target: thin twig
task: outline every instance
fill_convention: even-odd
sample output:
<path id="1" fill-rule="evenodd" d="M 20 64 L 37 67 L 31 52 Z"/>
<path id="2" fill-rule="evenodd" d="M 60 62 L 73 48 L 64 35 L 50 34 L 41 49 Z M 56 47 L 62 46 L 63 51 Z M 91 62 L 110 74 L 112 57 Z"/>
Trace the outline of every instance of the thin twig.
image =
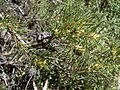
<path id="1" fill-rule="evenodd" d="M 3 79 L 4 81 L 6 86 L 8 86 L 7 80 L 6 79 L 6 75 L 4 71 L 2 66 L 0 66 L 2 68 L 1 71 L 2 69 Z"/>
<path id="2" fill-rule="evenodd" d="M 56 66 L 65 73 L 67 77 L 72 78 L 69 76 L 69 72 L 66 72 L 63 67 L 62 67 L 59 65 L 55 63 L 51 62 L 52 64 Z"/>
<path id="3" fill-rule="evenodd" d="M 8 31 L 14 39 L 19 46 L 21 46 L 21 48 L 25 51 L 26 57 L 27 55 L 30 59 L 30 55 L 26 49 L 21 43 L 19 39 L 16 35 L 17 34 L 14 34 L 13 30 L 11 28 L 7 27 Z"/>
<path id="4" fill-rule="evenodd" d="M 32 76 L 31 76 L 28 81 L 26 85 L 25 90 L 27 90 L 28 85 L 32 79 L 34 77 Z"/>
<path id="5" fill-rule="evenodd" d="M 62 61 L 64 60 L 53 57 L 46 57 L 44 58 L 52 59 L 58 61 Z"/>

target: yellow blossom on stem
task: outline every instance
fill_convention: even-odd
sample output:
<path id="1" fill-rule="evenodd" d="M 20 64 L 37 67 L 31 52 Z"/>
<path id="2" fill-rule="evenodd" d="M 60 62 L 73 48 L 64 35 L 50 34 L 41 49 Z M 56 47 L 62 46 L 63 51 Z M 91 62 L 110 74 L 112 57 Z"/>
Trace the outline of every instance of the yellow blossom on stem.
<path id="1" fill-rule="evenodd" d="M 117 51 L 115 50 L 113 50 L 111 51 L 113 55 L 115 55 Z"/>
<path id="2" fill-rule="evenodd" d="M 90 35 L 92 36 L 92 37 L 97 40 L 99 39 L 99 35 L 94 33 Z"/>
<path id="3" fill-rule="evenodd" d="M 60 33 L 58 29 L 56 29 L 55 31 L 54 29 L 54 34 L 57 35 Z"/>
<path id="4" fill-rule="evenodd" d="M 83 22 L 79 24 L 77 28 L 78 29 L 80 29 L 84 26 L 85 22 Z"/>
<path id="5" fill-rule="evenodd" d="M 44 61 L 36 61 L 37 66 L 38 66 L 42 68 L 45 66 L 46 62 Z"/>
<path id="6" fill-rule="evenodd" d="M 74 45 L 73 51 L 76 55 L 81 56 L 85 51 L 85 50 L 82 46 L 76 45 L 75 47 Z"/>
<path id="7" fill-rule="evenodd" d="M 103 64 L 97 64 L 99 63 L 92 65 L 91 64 L 90 69 L 98 69 L 103 67 Z"/>
<path id="8" fill-rule="evenodd" d="M 75 46 L 74 47 L 74 48 L 83 52 L 85 52 L 85 49 L 81 46 L 77 45 Z"/>
<path id="9" fill-rule="evenodd" d="M 83 32 L 79 31 L 76 31 L 77 34 L 81 34 Z"/>
<path id="10" fill-rule="evenodd" d="M 31 61 L 37 65 L 37 66 L 42 68 L 46 65 L 46 61 L 44 61 L 35 59 Z"/>

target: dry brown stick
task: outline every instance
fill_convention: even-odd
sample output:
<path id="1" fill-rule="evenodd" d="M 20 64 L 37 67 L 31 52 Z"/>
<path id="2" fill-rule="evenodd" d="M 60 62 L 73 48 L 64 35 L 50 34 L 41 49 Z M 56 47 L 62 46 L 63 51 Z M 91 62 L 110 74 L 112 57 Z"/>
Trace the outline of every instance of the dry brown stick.
<path id="1" fill-rule="evenodd" d="M 20 42 L 20 41 L 15 34 L 12 29 L 13 28 L 7 27 L 8 32 L 9 32 L 14 39 L 17 44 L 25 51 L 26 56 L 30 58 L 30 55 L 26 49 Z"/>

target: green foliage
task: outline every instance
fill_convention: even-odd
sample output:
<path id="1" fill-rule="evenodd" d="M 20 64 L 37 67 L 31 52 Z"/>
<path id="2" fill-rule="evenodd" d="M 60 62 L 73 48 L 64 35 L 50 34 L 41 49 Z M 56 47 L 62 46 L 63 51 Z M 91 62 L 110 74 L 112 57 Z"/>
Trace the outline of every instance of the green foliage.
<path id="1" fill-rule="evenodd" d="M 14 51 L 11 51 L 10 57 L 13 57 L 10 62 L 6 63 L 9 65 L 18 65 L 14 77 L 15 85 L 13 85 L 14 88 L 19 87 L 28 88 L 34 88 L 29 86 L 32 85 L 32 81 L 31 76 L 33 79 L 35 81 L 38 88 L 42 89 L 47 79 L 49 83 L 48 88 L 54 90 L 108 90 L 114 90 L 114 88 L 117 88 L 117 80 L 114 78 L 118 77 L 119 70 L 120 48 L 120 34 L 119 17 L 120 11 L 119 4 L 120 4 L 119 0 L 113 1 L 115 0 L 109 0 L 111 1 L 105 0 L 90 0 L 89 5 L 85 5 L 85 3 L 81 0 L 67 0 L 60 3 L 54 3 L 44 0 L 40 2 L 35 0 L 28 5 L 30 9 L 28 17 L 31 19 L 25 19 L 25 17 L 13 17 L 10 12 L 8 15 L 10 16 L 0 19 L 0 27 L 1 35 L 3 31 L 4 32 L 8 32 L 12 38 L 9 42 L 12 42 Z M 37 34 L 33 32 L 37 32 L 38 36 L 42 32 L 50 32 L 52 35 L 52 39 L 49 43 L 41 44 L 36 40 L 37 37 L 35 36 L 35 42 L 34 39 L 34 35 Z M 54 47 L 53 43 L 60 44 L 60 45 Z M 27 27 L 32 24 L 33 27 L 29 28 Z M 29 37 L 30 33 L 33 34 Z M 25 83 L 25 86 L 22 84 Z"/>

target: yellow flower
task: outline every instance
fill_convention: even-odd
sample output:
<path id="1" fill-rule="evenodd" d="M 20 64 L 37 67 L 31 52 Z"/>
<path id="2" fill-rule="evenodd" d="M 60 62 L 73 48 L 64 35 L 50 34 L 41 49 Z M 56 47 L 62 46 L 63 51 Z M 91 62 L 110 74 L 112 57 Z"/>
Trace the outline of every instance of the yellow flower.
<path id="1" fill-rule="evenodd" d="M 43 67 L 46 65 L 46 61 L 42 61 L 37 59 L 35 59 L 31 61 L 37 65 L 37 66 L 42 68 Z"/>
<path id="2" fill-rule="evenodd" d="M 100 35 L 94 33 L 90 35 L 95 39 L 98 40 L 99 36 Z"/>
<path id="3" fill-rule="evenodd" d="M 85 22 L 81 22 L 78 26 L 77 29 L 80 29 L 84 26 Z"/>
<path id="4" fill-rule="evenodd" d="M 76 31 L 76 35 L 79 36 L 84 32 L 78 31 Z"/>
<path id="5" fill-rule="evenodd" d="M 74 48 L 80 51 L 85 52 L 85 49 L 81 46 L 77 45 L 75 46 L 74 47 Z"/>
<path id="6" fill-rule="evenodd" d="M 44 61 L 36 61 L 37 66 L 41 67 L 41 68 L 45 66 L 46 62 Z"/>
<path id="7" fill-rule="evenodd" d="M 84 32 L 84 30 L 76 30 L 75 33 L 77 35 L 83 34 Z"/>
<path id="8" fill-rule="evenodd" d="M 74 45 L 73 51 L 75 54 L 81 56 L 85 51 L 84 47 L 83 49 L 82 46 L 76 45 L 75 47 Z"/>
<path id="9" fill-rule="evenodd" d="M 103 64 L 95 64 L 89 67 L 92 69 L 98 69 L 103 67 Z"/>
<path id="10" fill-rule="evenodd" d="M 113 50 L 111 51 L 113 55 L 115 55 L 117 51 L 115 50 Z"/>
<path id="11" fill-rule="evenodd" d="M 55 31 L 54 29 L 54 34 L 57 35 L 59 34 L 59 30 L 57 28 Z"/>
<path id="12" fill-rule="evenodd" d="M 82 46 L 77 45 L 74 47 L 78 49 L 82 48 Z"/>

